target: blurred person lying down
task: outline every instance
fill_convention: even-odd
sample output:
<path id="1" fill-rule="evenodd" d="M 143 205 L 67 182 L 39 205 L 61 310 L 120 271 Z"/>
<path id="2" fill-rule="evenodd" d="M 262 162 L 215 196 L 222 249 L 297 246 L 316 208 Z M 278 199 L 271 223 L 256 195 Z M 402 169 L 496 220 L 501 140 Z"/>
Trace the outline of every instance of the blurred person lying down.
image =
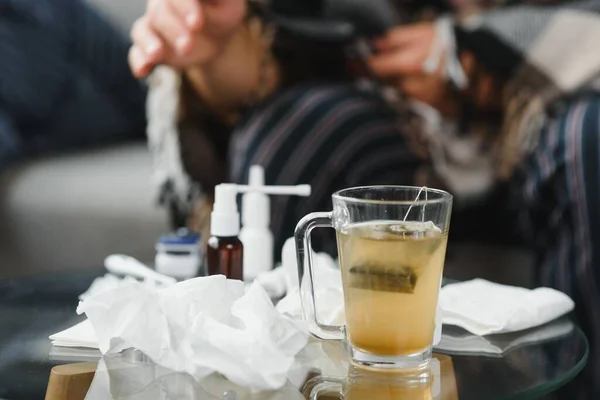
<path id="1" fill-rule="evenodd" d="M 425 185 L 450 190 L 455 196 L 454 237 L 516 236 L 537 252 L 538 283 L 564 291 L 576 301 L 576 317 L 591 341 L 593 366 L 600 361 L 600 271 L 600 213 L 597 206 L 600 196 L 600 95 L 597 90 L 600 76 L 600 0 L 572 1 L 397 1 L 395 10 L 403 22 L 367 41 L 373 51 L 361 65 L 343 43 L 311 37 L 280 23 L 282 16 L 297 21 L 319 21 L 334 1 L 272 1 L 268 3 L 242 0 L 149 0 L 147 13 L 135 24 L 129 58 L 133 73 L 140 78 L 151 74 L 149 141 L 156 153 L 157 172 L 164 202 L 182 224 L 190 216 L 192 225 L 203 228 L 206 212 L 192 212 L 195 204 L 209 203 L 213 187 L 220 182 L 246 183 L 250 165 L 265 166 L 267 185 L 312 184 L 313 195 L 307 199 L 276 197 L 272 203 L 272 227 L 279 250 L 299 219 L 309 212 L 330 209 L 330 194 L 343 187 L 379 184 Z M 332 253 L 336 245 L 326 236 L 318 236 L 317 245 Z M 588 383 L 598 395 L 600 380 Z M 363 77 L 373 77 L 365 86 Z M 505 223 L 495 227 L 493 220 Z"/>
<path id="2" fill-rule="evenodd" d="M 82 0 L 0 0 L 0 173 L 13 164 L 28 158 L 118 139 L 126 139 L 143 133 L 145 121 L 144 105 L 145 91 L 142 85 L 131 76 L 127 63 L 127 53 L 131 43 L 121 34 Z"/>

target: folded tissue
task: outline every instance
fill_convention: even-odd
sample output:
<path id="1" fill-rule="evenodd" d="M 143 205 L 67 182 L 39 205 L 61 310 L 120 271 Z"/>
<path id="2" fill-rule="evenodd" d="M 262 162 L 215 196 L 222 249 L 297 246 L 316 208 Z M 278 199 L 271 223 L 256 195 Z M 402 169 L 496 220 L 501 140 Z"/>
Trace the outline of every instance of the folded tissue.
<path id="1" fill-rule="evenodd" d="M 260 284 L 255 282 L 247 291 L 243 282 L 227 279 L 223 276 L 209 276 L 190 280 L 157 290 L 136 282 L 132 282 L 87 298 L 80 303 L 77 310 L 79 314 L 85 313 L 94 329 L 99 348 L 103 354 L 119 353 L 125 349 L 134 348 L 139 350 L 157 364 L 174 371 L 188 373 L 196 379 L 201 379 L 217 371 L 234 383 L 257 390 L 268 390 L 280 388 L 285 384 L 287 373 L 294 363 L 294 357 L 307 343 L 308 334 L 301 324 L 279 313 Z"/>
<path id="2" fill-rule="evenodd" d="M 514 332 L 520 331 L 545 324 L 573 310 L 575 304 L 565 293 L 549 288 L 538 288 L 533 290 L 517 287 L 502 285 L 481 279 L 474 280 L 448 285 L 441 290 L 439 303 L 443 313 L 443 323 L 458 326 L 476 335 L 482 336 L 492 334 Z"/>
<path id="3" fill-rule="evenodd" d="M 98 349 L 98 341 L 93 327 L 88 319 L 87 319 L 67 329 L 52 335 L 49 337 L 53 346 L 79 348 Z"/>

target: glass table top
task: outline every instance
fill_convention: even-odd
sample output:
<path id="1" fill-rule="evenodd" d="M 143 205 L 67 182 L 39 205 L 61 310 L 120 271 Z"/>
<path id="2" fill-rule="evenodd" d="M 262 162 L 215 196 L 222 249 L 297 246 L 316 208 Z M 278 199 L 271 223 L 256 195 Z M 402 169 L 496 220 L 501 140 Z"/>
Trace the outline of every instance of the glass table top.
<path id="1" fill-rule="evenodd" d="M 97 351 L 57 348 L 51 346 L 48 336 L 83 320 L 75 314 L 78 295 L 86 290 L 94 278 L 103 274 L 103 269 L 89 272 L 63 273 L 26 278 L 0 279 L 0 400 L 41 399 L 45 396 L 52 367 L 57 366 L 71 372 L 79 368 L 96 371 L 86 399 L 223 399 L 227 400 L 258 399 L 397 399 L 535 399 L 552 392 L 572 380 L 584 368 L 588 354 L 588 343 L 582 332 L 567 318 L 560 319 L 544 326 L 515 334 L 489 336 L 484 338 L 471 335 L 459 328 L 445 326 L 442 341 L 436 349 L 437 354 L 426 371 L 386 373 L 364 371 L 351 366 L 343 343 L 313 340 L 298 354 L 294 368 L 290 371 L 288 383 L 280 391 L 257 393 L 238 387 L 216 374 L 197 382 L 187 375 L 161 369 L 137 351 L 129 351 L 121 356 L 100 359 Z"/>

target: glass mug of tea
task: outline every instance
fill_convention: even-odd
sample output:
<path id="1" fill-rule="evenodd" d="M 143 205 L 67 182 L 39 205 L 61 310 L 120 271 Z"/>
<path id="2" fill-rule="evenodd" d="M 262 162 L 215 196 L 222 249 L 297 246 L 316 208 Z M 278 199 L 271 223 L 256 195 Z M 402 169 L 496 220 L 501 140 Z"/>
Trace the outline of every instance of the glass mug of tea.
<path id="1" fill-rule="evenodd" d="M 346 339 L 352 361 L 359 365 L 380 368 L 410 368 L 425 366 L 431 358 L 438 298 L 444 264 L 453 198 L 445 191 L 421 187 L 397 186 L 373 186 L 344 189 L 333 194 L 333 211 L 310 213 L 297 224 L 295 236 L 299 273 L 301 299 L 305 318 L 311 327 L 311 332 L 322 339 Z M 333 326 L 320 323 L 316 312 L 314 276 L 310 238 L 312 230 L 318 227 L 333 227 L 336 231 L 339 261 L 342 277 L 346 322 L 345 326 Z"/>

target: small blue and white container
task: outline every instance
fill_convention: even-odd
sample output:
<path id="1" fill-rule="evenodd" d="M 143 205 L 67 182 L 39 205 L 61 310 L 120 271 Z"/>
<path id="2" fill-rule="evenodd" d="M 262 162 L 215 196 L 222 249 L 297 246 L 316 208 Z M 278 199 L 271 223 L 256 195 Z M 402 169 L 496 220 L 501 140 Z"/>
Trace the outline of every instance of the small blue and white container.
<path id="1" fill-rule="evenodd" d="M 177 232 L 159 237 L 156 246 L 155 269 L 159 273 L 181 280 L 192 278 L 199 276 L 203 259 L 201 249 L 200 235 L 193 233 L 186 229 L 179 229 Z"/>

